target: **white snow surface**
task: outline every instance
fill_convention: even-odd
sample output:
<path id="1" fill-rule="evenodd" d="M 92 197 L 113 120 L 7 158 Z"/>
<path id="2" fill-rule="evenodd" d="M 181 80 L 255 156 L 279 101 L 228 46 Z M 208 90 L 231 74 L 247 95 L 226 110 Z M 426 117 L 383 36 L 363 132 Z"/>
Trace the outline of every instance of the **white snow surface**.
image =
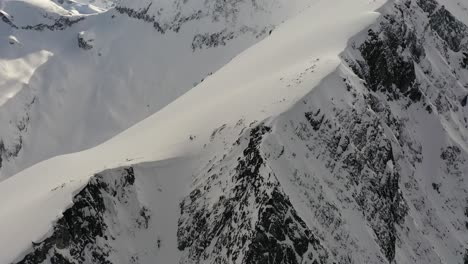
<path id="1" fill-rule="evenodd" d="M 0 105 L 4 104 L 7 100 L 15 96 L 17 92 L 23 88 L 23 86 L 29 83 L 30 79 L 33 75 L 35 70 L 48 60 L 52 53 L 45 51 L 39 51 L 34 53 L 29 54 L 22 58 L 0 61 L 0 85 L 1 89 L 0 94 Z M 16 44 L 21 44 L 11 35 L 10 41 Z"/>
<path id="2" fill-rule="evenodd" d="M 200 166 L 208 150 L 221 149 L 223 145 L 209 144 L 211 131 L 225 124 L 232 127 L 242 118 L 245 124 L 275 117 L 289 109 L 320 84 L 323 79 L 335 71 L 341 62 L 339 56 L 348 44 L 348 40 L 375 21 L 379 15 L 375 11 L 386 1 L 352 0 L 312 1 L 310 6 L 275 29 L 271 35 L 238 55 L 218 71 L 168 105 L 160 104 L 161 110 L 104 143 L 85 151 L 55 157 L 37 164 L 7 179 L 0 183 L 0 249 L 0 263 L 9 263 L 20 258 L 31 245 L 31 241 L 39 241 L 46 236 L 55 220 L 61 217 L 61 213 L 70 206 L 74 194 L 80 190 L 95 173 L 111 168 L 137 163 L 150 162 L 154 168 L 162 164 L 168 178 L 160 179 L 171 186 L 162 197 L 152 196 L 147 198 L 155 211 L 166 215 L 158 227 L 169 240 L 168 250 L 162 250 L 155 262 L 176 264 L 178 256 L 175 245 L 179 199 L 185 195 L 190 185 L 190 174 Z M 104 71 L 92 73 L 93 68 L 83 68 L 61 80 L 60 84 L 79 86 L 85 77 L 99 79 L 103 75 L 126 74 L 128 83 L 119 83 L 123 79 L 116 79 L 116 89 L 127 89 L 130 84 L 135 90 L 128 92 L 129 100 L 134 100 L 131 94 L 145 92 L 138 87 L 152 85 L 152 78 L 141 81 L 131 78 L 135 74 L 121 60 L 121 64 L 106 65 Z M 101 103 L 99 90 L 94 87 L 74 88 L 63 94 L 54 94 L 53 100 L 40 102 L 41 105 L 72 103 L 75 93 L 89 93 L 89 97 L 74 103 L 81 108 L 85 101 L 91 102 L 87 111 L 77 112 L 77 116 L 63 116 L 62 120 L 71 119 L 75 122 L 89 122 L 91 127 L 110 124 L 99 115 L 93 118 L 96 110 L 94 104 Z M 149 33 L 147 39 L 135 39 L 135 52 L 130 55 L 140 54 L 132 58 L 123 59 L 136 60 L 146 56 L 151 57 L 141 69 L 147 68 L 157 72 L 157 66 L 148 62 L 152 61 L 178 59 L 171 55 L 152 53 L 148 43 L 154 43 L 153 36 Z M 89 61 L 97 57 L 97 52 L 106 53 L 118 46 L 121 38 L 105 39 L 105 43 L 96 38 L 93 43 L 100 47 L 91 55 L 82 55 Z M 116 111 L 114 116 L 131 115 L 133 109 L 120 110 L 128 103 L 122 101 L 122 93 L 111 94 L 108 101 L 119 104 L 109 109 Z M 56 65 L 38 81 L 47 83 L 53 74 L 69 75 L 68 65 L 56 60 Z M 75 112 L 55 110 L 61 108 L 50 108 L 40 121 L 43 127 L 53 126 L 52 117 Z M 28 153 L 41 150 L 41 144 L 51 144 L 52 140 L 44 139 L 45 134 L 33 135 L 34 149 L 26 145 L 24 152 Z M 76 131 L 77 127 L 68 122 L 59 135 L 73 134 L 74 139 L 85 138 L 89 133 Z M 194 64 L 177 72 L 165 71 L 167 80 L 185 78 Z M 25 73 L 17 77 L 18 82 L 28 82 L 32 66 L 24 61 L 18 63 Z M 160 45 L 177 45 L 175 35 L 170 34 L 160 39 Z M 95 28 L 95 36 L 104 36 L 109 27 Z M 133 23 L 121 33 L 131 40 Z M 32 57 L 37 68 L 45 60 Z M 83 65 L 80 57 L 74 57 L 73 65 Z M 51 60 L 57 57 L 39 53 Z M 185 91 L 179 91 L 170 97 L 176 97 Z M 183 85 L 181 81 L 170 83 L 174 85 Z M 221 54 L 214 52 L 210 55 L 215 57 Z M 62 144 L 59 137 L 55 144 Z M 137 102 L 144 105 L 153 102 Z M 106 138 L 102 137 L 90 145 Z M 97 60 L 96 67 L 102 67 Z M 59 136 L 54 133 L 51 138 Z M 146 116 L 139 112 L 140 117 Z M 150 181 L 155 179 L 148 176 Z M 52 151 L 48 157 L 56 152 Z"/>
<path id="3" fill-rule="evenodd" d="M 23 61 L 33 73 L 26 85 L 13 84 L 14 88 L 0 88 L 0 96 L 9 100 L 0 106 L 0 135 L 9 155 L 3 161 L 0 170 L 0 181 L 40 161 L 59 155 L 81 151 L 100 144 L 161 109 L 183 94 L 224 65 L 236 55 L 268 35 L 269 31 L 307 6 L 321 1 L 315 0 L 297 0 L 293 2 L 284 0 L 257 1 L 258 7 L 253 7 L 250 1 L 239 1 L 234 8 L 226 7 L 226 19 L 218 19 L 219 15 L 203 0 L 181 1 L 155 1 L 149 8 L 147 1 L 118 1 L 120 7 L 135 7 L 138 12 L 148 8 L 146 15 L 156 17 L 158 23 L 165 28 L 164 35 L 156 29 L 153 23 L 122 13 L 113 8 L 107 11 L 90 14 L 78 14 L 63 4 L 46 0 L 23 1 L 11 0 L 4 3 L 3 12 L 19 29 L 15 29 L 4 23 L 0 24 L 0 36 L 10 36 L 18 41 L 18 45 L 2 45 L 10 42 L 11 38 L 0 39 L 0 63 L 7 63 L 11 60 Z M 21 27 L 40 25 L 53 26 L 59 18 L 66 18 L 72 21 L 82 20 L 64 29 L 25 30 Z M 45 50 L 49 55 L 47 61 L 37 60 L 34 64 L 26 62 L 30 54 L 35 54 Z M 78 36 L 93 38 L 90 46 L 83 49 L 78 46 Z M 221 36 L 218 44 L 210 43 L 210 33 Z M 13 89 L 18 95 L 10 98 Z M 197 18 L 200 10 L 207 11 Z"/>

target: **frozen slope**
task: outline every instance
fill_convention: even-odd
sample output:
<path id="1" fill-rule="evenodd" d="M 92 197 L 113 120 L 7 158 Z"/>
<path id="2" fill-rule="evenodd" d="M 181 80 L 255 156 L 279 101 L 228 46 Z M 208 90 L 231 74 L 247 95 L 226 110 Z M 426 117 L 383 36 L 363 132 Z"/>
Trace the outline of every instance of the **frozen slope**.
<path id="1" fill-rule="evenodd" d="M 321 0 L 294 18 L 287 21 L 264 40 L 242 53 L 203 82 L 149 118 L 108 141 L 92 149 L 42 162 L 0 183 L 0 206 L 5 225 L 1 227 L 1 247 L 7 249 L 1 260 L 23 263 L 287 263 L 463 263 L 468 260 L 467 198 L 468 149 L 467 144 L 468 116 L 468 28 L 465 14 L 454 11 L 458 1 L 412 0 L 382 2 Z"/>
<path id="2" fill-rule="evenodd" d="M 0 201 L 2 224 L 0 233 L 2 238 L 16 238 L 0 240 L 3 251 L 0 262 L 10 262 L 30 248 L 32 241 L 40 241 L 50 229 L 52 221 L 59 218 L 64 209 L 70 206 L 72 197 L 94 174 L 105 169 L 136 163 L 185 158 L 199 162 L 186 170 L 193 172 L 214 153 L 224 150 L 224 142 L 210 143 L 210 137 L 214 129 L 223 125 L 233 127 L 226 135 L 231 142 L 243 128 L 254 122 L 279 114 L 299 100 L 340 64 L 339 53 L 345 49 L 348 39 L 376 19 L 378 14 L 374 12 L 383 2 L 353 1 L 319 1 L 318 2 L 274 31 L 271 36 L 238 56 L 220 70 L 193 89 L 157 113 L 118 136 L 99 146 L 86 151 L 54 158 L 36 165 L 2 182 L 0 186 L 2 197 Z M 185 181 L 185 186 L 173 190 L 183 197 L 191 182 Z M 175 226 L 165 228 L 166 236 L 176 236 Z M 173 163 L 173 168 L 189 166 L 188 162 Z M 170 173 L 165 177 L 185 177 Z M 331 15 L 336 17 L 331 24 L 328 19 Z M 168 262 L 176 262 L 174 255 Z M 34 225 L 28 222 L 34 218 Z M 177 221 L 175 214 L 173 221 Z"/>
<path id="3" fill-rule="evenodd" d="M 200 82 L 225 64 L 240 52 L 265 37 L 278 25 L 317 0 L 273 1 L 233 1 L 225 5 L 219 0 L 204 1 L 200 0 L 182 1 L 120 1 L 112 8 L 106 11 L 77 13 L 59 2 L 45 1 L 15 1 L 5 2 L 0 23 L 0 62 L 13 68 L 20 61 L 26 64 L 30 55 L 44 54 L 39 61 L 27 67 L 34 70 L 31 76 L 23 76 L 19 81 L 12 76 L 0 89 L 3 98 L 10 98 L 0 106 L 0 125 L 1 159 L 0 178 L 6 178 L 42 160 L 58 155 L 84 150 L 105 141 L 159 110 Z M 9 97 L 13 92 L 17 96 Z"/>

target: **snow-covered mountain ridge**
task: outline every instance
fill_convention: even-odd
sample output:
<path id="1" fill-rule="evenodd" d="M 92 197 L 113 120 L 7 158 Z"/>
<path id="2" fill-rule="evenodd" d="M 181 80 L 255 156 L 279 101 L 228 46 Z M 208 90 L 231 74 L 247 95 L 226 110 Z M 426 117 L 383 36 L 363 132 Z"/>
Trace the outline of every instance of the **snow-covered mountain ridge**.
<path id="1" fill-rule="evenodd" d="M 200 84 L 155 114 L 101 145 L 86 151 L 54 158 L 38 164 L 2 182 L 0 206 L 5 225 L 0 226 L 1 237 L 15 237 L 0 240 L 0 245 L 11 253 L 0 254 L 1 261 L 20 263 L 407 263 L 465 263 L 468 259 L 466 216 L 468 159 L 466 106 L 468 81 L 466 62 L 468 51 L 468 28 L 464 22 L 468 16 L 457 10 L 457 1 L 411 0 L 380 2 L 334 0 L 320 2 L 284 23 L 269 36 L 239 55 Z M 327 18 L 334 14 L 338 18 L 331 23 Z M 25 198 L 16 190 L 22 190 L 29 195 Z M 458 33 L 447 35 L 447 28 Z M 381 15 L 371 12 L 377 9 Z"/>
<path id="2" fill-rule="evenodd" d="M 26 61 L 26 66 L 34 69 L 32 76 L 25 75 L 20 78 L 5 76 L 10 81 L 2 87 L 0 121 L 2 128 L 0 132 L 2 164 L 0 174 L 6 178 L 42 160 L 58 155 L 84 150 L 103 142 L 159 110 L 200 82 L 225 64 L 241 51 L 267 36 L 274 27 L 317 0 L 299 0 L 292 2 L 282 0 L 268 1 L 256 1 L 254 8 L 251 1 L 234 1 L 222 8 L 219 1 L 121 1 L 109 10 L 83 14 L 77 14 L 68 10 L 66 5 L 43 0 L 31 1 L 15 1 L 5 1 L 0 29 L 2 40 L 0 58 L 5 65 L 12 67 L 11 60 Z M 35 62 L 27 61 L 28 56 L 39 57 Z M 24 71 L 16 66 L 15 71 Z M 221 15 L 227 19 L 220 19 Z"/>

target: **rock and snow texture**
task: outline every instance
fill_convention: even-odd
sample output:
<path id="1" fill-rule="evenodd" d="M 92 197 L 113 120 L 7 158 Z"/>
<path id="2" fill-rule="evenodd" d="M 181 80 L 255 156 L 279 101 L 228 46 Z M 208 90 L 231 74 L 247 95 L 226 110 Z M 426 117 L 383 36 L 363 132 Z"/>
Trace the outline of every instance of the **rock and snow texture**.
<path id="1" fill-rule="evenodd" d="M 244 10 L 261 10 L 275 19 L 259 27 L 266 30 L 280 22 L 276 4 L 259 1 L 189 1 L 163 7 L 137 0 L 126 6 L 116 1 L 114 10 L 86 18 L 72 31 L 64 31 L 77 46 L 75 63 L 89 63 L 91 54 L 115 54 L 100 40 L 105 32 L 95 30 L 93 24 L 106 15 L 127 22 L 133 19 L 164 36 L 159 41 L 189 40 L 182 45 L 191 57 L 190 61 L 207 63 L 198 71 L 220 69 L 170 104 L 171 97 L 158 107 L 155 114 L 108 141 L 89 150 L 57 157 L 37 164 L 0 183 L 0 246 L 0 263 L 19 263 L 468 263 L 468 14 L 463 2 L 455 0 L 397 0 L 391 1 L 331 0 L 288 3 L 292 14 L 309 3 L 311 7 L 288 19 L 268 36 L 221 67 L 229 58 L 215 58 L 220 54 L 233 54 L 255 42 L 258 37 L 245 27 L 254 27 Z M 27 87 L 17 92 L 29 108 L 22 111 L 26 125 L 18 140 L 38 144 L 33 137 L 25 137 L 33 125 L 34 105 L 44 97 L 32 96 Z M 204 19 L 215 21 L 211 29 L 205 24 L 192 27 L 200 31 L 184 34 L 184 24 Z M 167 72 L 188 62 L 180 58 L 178 63 L 161 58 Z M 101 114 L 136 106 L 127 101 L 122 107 L 103 108 Z M 146 51 L 146 44 L 134 44 L 138 46 L 131 54 Z M 71 54 L 55 53 L 47 61 Z M 18 107 L 11 98 L 3 105 Z M 125 91 L 122 86 L 114 100 Z M 103 133 L 97 130 L 82 136 Z M 22 156 L 20 150 L 9 157 Z"/>
<path id="2" fill-rule="evenodd" d="M 292 3 L 286 0 L 238 1 L 201 0 L 179 1 L 115 1 L 110 9 L 79 13 L 69 8 L 72 2 L 41 0 L 28 1 L 8 0 L 0 13 L 0 56 L 0 65 L 7 64 L 9 68 L 19 64 L 14 71 L 25 72 L 17 78 L 7 76 L 8 83 L 0 85 L 0 127 L 0 141 L 4 147 L 1 151 L 0 179 L 4 179 L 40 161 L 59 155 L 83 150 L 100 144 L 159 110 L 195 86 L 228 62 L 237 54 L 268 35 L 275 27 L 318 0 L 296 0 Z M 28 116 L 23 129 L 19 129 L 17 124 Z M 12 90 L 19 96 L 12 96 Z M 31 62 L 30 56 L 37 58 Z"/>

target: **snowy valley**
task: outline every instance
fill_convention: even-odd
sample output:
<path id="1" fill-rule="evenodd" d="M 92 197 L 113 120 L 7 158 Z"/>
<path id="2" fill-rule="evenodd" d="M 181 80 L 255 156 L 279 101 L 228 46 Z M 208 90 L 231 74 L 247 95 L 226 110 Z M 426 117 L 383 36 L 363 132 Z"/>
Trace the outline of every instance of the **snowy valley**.
<path id="1" fill-rule="evenodd" d="M 314 263 L 468 263 L 468 3 L 461 0 L 220 0 L 80 2 L 33 0 L 24 1 L 10 0 L 2 4 L 0 32 L 0 263 Z"/>

